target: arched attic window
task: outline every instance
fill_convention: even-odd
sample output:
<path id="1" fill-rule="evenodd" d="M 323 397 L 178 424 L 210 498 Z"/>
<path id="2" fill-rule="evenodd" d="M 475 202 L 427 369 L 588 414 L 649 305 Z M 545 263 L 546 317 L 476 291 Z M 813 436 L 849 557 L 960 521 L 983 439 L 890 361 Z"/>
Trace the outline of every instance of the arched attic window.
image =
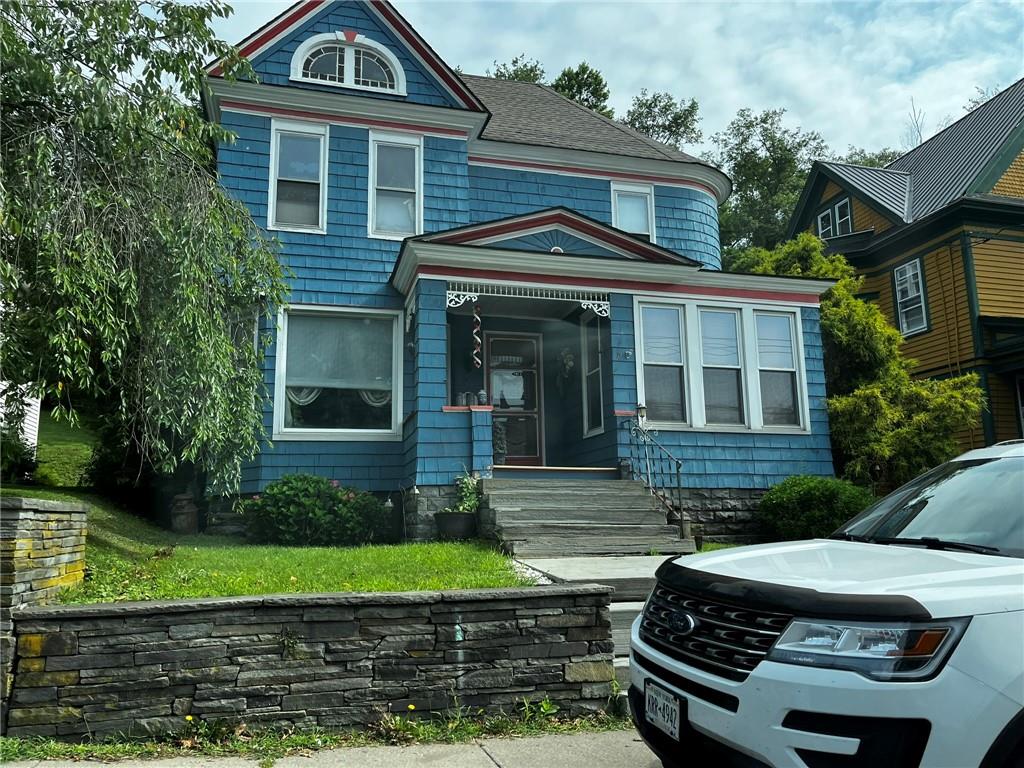
<path id="1" fill-rule="evenodd" d="M 291 64 L 291 80 L 401 95 L 406 95 L 405 73 L 399 61 L 389 49 L 362 35 L 349 31 L 341 31 L 317 35 L 303 42 L 294 53 Z"/>

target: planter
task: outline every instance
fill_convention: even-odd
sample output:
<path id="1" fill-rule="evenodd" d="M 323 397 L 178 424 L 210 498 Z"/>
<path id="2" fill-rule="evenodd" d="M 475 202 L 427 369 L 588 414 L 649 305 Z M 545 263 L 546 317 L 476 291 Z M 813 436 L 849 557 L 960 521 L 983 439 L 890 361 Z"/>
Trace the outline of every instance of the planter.
<path id="1" fill-rule="evenodd" d="M 477 515 L 457 512 L 435 512 L 434 519 L 439 540 L 444 541 L 460 541 L 475 538 L 477 530 Z"/>

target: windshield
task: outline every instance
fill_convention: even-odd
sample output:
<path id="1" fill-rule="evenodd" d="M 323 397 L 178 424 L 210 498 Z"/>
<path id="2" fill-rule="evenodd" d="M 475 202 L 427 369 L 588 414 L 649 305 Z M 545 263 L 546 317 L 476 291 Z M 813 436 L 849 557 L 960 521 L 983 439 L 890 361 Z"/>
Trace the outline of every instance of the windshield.
<path id="1" fill-rule="evenodd" d="M 870 507 L 840 529 L 835 534 L 871 540 L 891 538 L 918 539 L 923 537 L 995 548 L 999 554 L 1024 557 L 1024 456 L 1008 456 L 999 458 L 948 462 L 915 479 Z"/>

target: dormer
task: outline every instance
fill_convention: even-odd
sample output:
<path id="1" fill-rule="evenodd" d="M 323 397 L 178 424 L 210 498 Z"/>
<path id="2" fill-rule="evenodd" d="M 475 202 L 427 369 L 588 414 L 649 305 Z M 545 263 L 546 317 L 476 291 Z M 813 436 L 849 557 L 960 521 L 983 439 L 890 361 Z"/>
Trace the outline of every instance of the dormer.
<path id="1" fill-rule="evenodd" d="M 386 46 L 351 29 L 314 35 L 300 44 L 292 56 L 290 77 L 292 81 L 335 86 L 339 88 L 359 90 L 403 96 L 407 95 L 405 71 L 396 55 Z"/>

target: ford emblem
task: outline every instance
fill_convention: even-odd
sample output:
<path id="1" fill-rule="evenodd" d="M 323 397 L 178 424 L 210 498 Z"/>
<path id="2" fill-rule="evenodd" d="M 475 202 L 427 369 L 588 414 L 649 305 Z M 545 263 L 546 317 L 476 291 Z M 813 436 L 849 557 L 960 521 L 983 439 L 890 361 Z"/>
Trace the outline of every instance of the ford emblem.
<path id="1" fill-rule="evenodd" d="M 682 636 L 686 636 L 692 633 L 696 629 L 697 621 L 695 617 L 690 613 L 686 611 L 675 611 L 668 619 L 669 628 L 676 634 Z"/>

